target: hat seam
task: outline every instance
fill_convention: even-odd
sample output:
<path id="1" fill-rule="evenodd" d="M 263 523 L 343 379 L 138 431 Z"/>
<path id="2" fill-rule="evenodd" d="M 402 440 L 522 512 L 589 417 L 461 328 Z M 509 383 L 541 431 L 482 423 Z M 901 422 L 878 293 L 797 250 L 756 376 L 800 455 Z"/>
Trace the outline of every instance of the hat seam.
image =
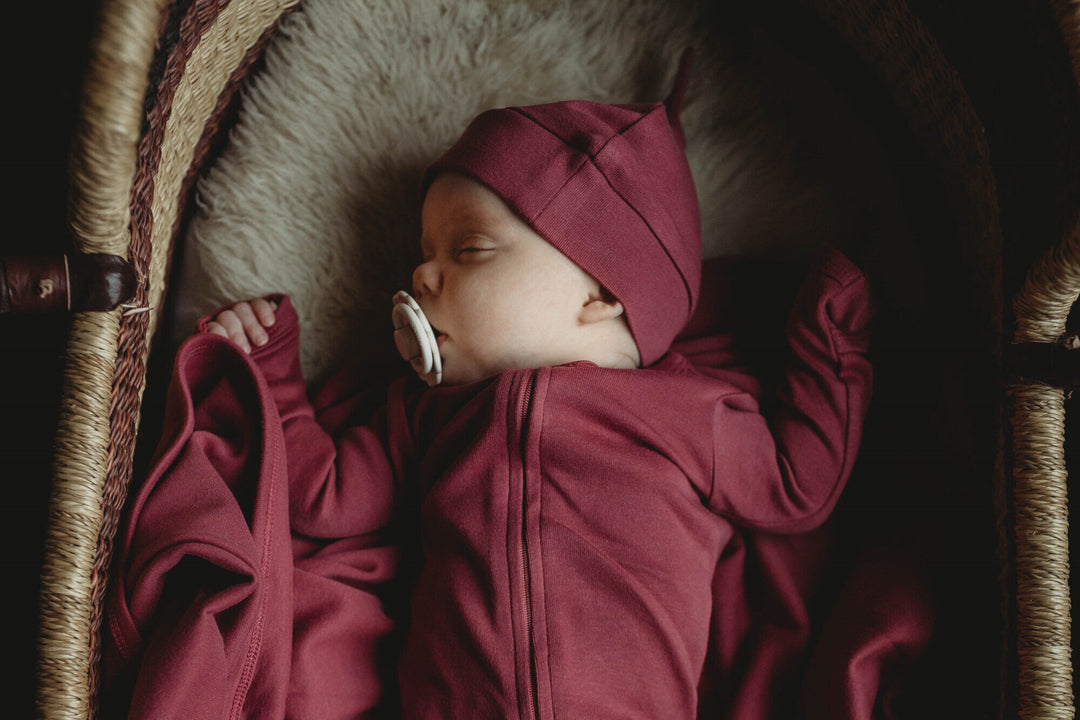
<path id="1" fill-rule="evenodd" d="M 655 107 L 647 113 L 643 113 L 637 117 L 634 121 L 619 130 L 608 137 L 600 148 L 594 153 L 588 156 L 595 162 L 595 158 L 601 154 L 605 150 L 615 137 L 621 137 L 655 111 L 658 107 Z"/>
<path id="2" fill-rule="evenodd" d="M 566 138 L 543 123 L 538 119 L 524 112 L 522 107 L 513 107 L 509 109 L 530 121 L 553 136 L 559 139 L 563 144 L 568 146 L 592 159 L 604 151 L 613 139 L 617 136 L 622 136 L 656 111 L 665 107 L 662 103 L 656 103 L 649 112 L 642 113 L 630 123 L 611 133 L 594 153 L 584 151 L 571 144 Z"/>
<path id="3" fill-rule="evenodd" d="M 653 237 L 655 242 L 661 248 L 680 277 L 687 297 L 689 311 L 693 310 L 693 293 L 686 275 L 666 245 L 662 242 L 653 226 L 641 213 L 612 183 L 609 177 L 592 156 L 582 153 L 586 158 L 567 177 L 560 186 L 537 212 L 529 219 L 529 223 L 535 226 L 536 221 L 541 217 L 565 189 L 569 183 L 581 170 L 587 162 L 593 166 L 604 180 L 615 196 L 619 198 L 642 222 Z"/>
<path id="4" fill-rule="evenodd" d="M 539 210 L 527 220 L 533 225 L 547 210 L 568 184 L 581 170 L 587 160 L 594 166 L 617 197 L 639 217 L 675 268 L 683 283 L 690 311 L 693 309 L 693 292 L 685 273 L 668 248 L 661 240 L 652 225 L 630 201 L 621 192 L 617 190 L 608 176 L 596 161 L 597 157 L 604 151 L 616 136 L 621 136 L 658 110 L 666 108 L 662 103 L 657 103 L 649 112 L 641 114 L 632 122 L 609 136 L 595 154 L 582 151 L 569 143 L 566 139 L 538 120 L 517 107 L 510 109 L 522 117 L 527 119 L 581 154 L 585 158 L 572 170 Z"/>
<path id="5" fill-rule="evenodd" d="M 659 237 L 657 232 L 653 226 L 629 200 L 614 186 L 606 173 L 596 162 L 595 158 L 591 158 L 593 164 L 616 196 L 637 215 L 648 229 L 654 240 L 661 248 L 679 275 L 683 283 L 688 305 L 688 313 L 693 311 L 693 293 L 688 280 L 682 268 L 673 256 L 665 243 Z"/>

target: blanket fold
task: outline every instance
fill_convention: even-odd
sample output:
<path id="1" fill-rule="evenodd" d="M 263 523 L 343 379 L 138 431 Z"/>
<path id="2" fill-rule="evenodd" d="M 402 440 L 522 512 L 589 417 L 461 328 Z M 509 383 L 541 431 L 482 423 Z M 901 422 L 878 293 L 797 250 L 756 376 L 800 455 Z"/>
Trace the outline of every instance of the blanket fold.
<path id="1" fill-rule="evenodd" d="M 374 589 L 394 576 L 397 552 L 384 539 L 362 535 L 325 542 L 289 537 L 287 465 L 280 421 L 266 382 L 251 359 L 223 337 L 199 334 L 178 351 L 166 408 L 166 431 L 153 468 L 132 501 L 117 547 L 114 579 L 108 598 L 104 665 L 106 714 L 136 718 L 346 718 L 371 709 L 382 695 L 382 674 L 376 664 L 387 665 L 379 645 L 392 628 Z"/>

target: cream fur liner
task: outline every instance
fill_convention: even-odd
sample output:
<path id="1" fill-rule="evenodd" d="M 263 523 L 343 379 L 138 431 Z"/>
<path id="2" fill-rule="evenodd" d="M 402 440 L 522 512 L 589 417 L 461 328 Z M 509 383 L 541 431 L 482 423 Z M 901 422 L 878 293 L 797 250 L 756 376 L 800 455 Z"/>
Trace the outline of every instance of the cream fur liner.
<path id="1" fill-rule="evenodd" d="M 578 98 L 614 102 L 655 101 L 667 95 L 681 50 L 694 46 L 696 58 L 683 115 L 690 161 L 701 202 L 705 254 L 797 254 L 846 224 L 836 213 L 876 217 L 873 226 L 895 228 L 897 223 L 882 221 L 890 191 L 875 178 L 876 148 L 818 76 L 794 63 L 762 33 L 735 32 L 696 3 L 679 0 L 596 0 L 558 3 L 533 0 L 309 0 L 287 19 L 266 54 L 266 67 L 246 88 L 240 116 L 221 158 L 198 188 L 198 205 L 180 262 L 175 342 L 191 332 L 196 318 L 228 302 L 276 291 L 291 294 L 305 330 L 301 361 L 309 383 L 320 379 L 375 334 L 390 332 L 390 295 L 407 286 L 419 236 L 419 180 L 423 167 L 453 142 L 474 115 L 486 108 Z M 795 157 L 826 157 L 825 171 L 792 161 Z M 815 127 L 814 137 L 800 137 L 800 127 Z M 814 102 L 790 100 L 794 94 Z"/>

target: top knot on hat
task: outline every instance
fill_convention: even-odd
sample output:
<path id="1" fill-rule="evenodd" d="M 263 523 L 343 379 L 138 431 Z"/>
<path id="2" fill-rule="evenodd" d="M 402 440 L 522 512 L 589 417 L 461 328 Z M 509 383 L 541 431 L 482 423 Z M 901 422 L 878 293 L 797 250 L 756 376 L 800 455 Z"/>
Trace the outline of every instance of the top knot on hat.
<path id="1" fill-rule="evenodd" d="M 427 169 L 424 179 L 425 191 L 440 171 L 454 171 L 485 184 L 541 236 L 588 273 L 622 303 L 644 367 L 659 359 L 692 315 L 699 291 L 701 263 L 700 215 L 694 185 L 685 154 L 685 140 L 679 117 L 693 53 L 684 52 L 673 90 L 665 102 L 616 106 L 583 100 L 489 110 L 476 117 L 453 146 Z"/>

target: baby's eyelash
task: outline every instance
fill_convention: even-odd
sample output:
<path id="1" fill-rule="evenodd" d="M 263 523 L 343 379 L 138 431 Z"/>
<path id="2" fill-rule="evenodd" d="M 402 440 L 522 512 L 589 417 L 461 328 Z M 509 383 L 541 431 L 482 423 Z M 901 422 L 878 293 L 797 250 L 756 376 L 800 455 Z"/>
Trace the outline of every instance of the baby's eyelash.
<path id="1" fill-rule="evenodd" d="M 479 253 L 493 251 L 495 247 L 477 244 L 470 244 L 458 247 L 455 251 L 455 256 L 460 256 L 466 253 Z"/>

